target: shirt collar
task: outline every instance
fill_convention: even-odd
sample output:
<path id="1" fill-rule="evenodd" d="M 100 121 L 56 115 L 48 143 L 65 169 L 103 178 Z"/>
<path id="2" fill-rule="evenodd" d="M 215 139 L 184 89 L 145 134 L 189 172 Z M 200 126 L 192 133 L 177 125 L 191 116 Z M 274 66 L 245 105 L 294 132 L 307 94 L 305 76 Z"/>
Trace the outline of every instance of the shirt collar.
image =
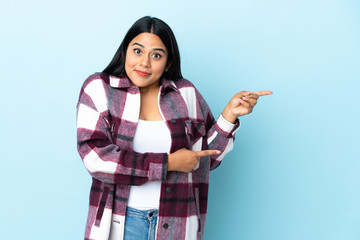
<path id="1" fill-rule="evenodd" d="M 113 76 L 109 76 L 110 78 L 110 86 L 116 88 L 129 88 L 133 87 L 131 84 L 130 80 L 126 76 L 121 78 Z M 166 78 L 162 78 L 160 81 L 160 83 L 162 87 L 161 89 L 161 93 L 165 93 L 168 89 L 173 89 L 171 90 L 179 91 L 175 83 L 171 80 L 167 80 Z"/>
<path id="2" fill-rule="evenodd" d="M 162 86 L 161 90 L 161 94 L 164 94 L 168 89 L 170 90 L 174 90 L 178 92 L 179 92 L 179 91 L 174 81 L 170 80 L 165 79 L 167 78 L 162 78 L 160 81 L 161 86 Z"/>
<path id="3" fill-rule="evenodd" d="M 125 77 L 119 78 L 111 75 L 109 76 L 110 78 L 110 86 L 116 88 L 130 88 L 132 86 L 131 83 L 127 77 Z"/>

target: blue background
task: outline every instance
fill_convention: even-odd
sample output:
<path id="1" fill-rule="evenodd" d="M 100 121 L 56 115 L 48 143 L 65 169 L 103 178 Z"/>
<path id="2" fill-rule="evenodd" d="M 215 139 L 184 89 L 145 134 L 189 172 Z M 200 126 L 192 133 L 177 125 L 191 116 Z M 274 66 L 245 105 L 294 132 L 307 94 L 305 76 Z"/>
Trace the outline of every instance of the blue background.
<path id="1" fill-rule="evenodd" d="M 89 191 L 91 180 L 76 151 L 75 107 L 80 87 L 87 76 L 97 71 L 102 71 L 112 58 L 125 33 L 135 20 L 145 15 L 156 16 L 166 21 L 174 30 L 181 51 L 183 75 L 196 85 L 207 101 L 215 115 L 220 114 L 224 106 L 235 93 L 242 90 L 274 90 L 274 95 L 262 97 L 251 115 L 241 117 L 242 127 L 238 132 L 234 149 L 218 169 L 212 172 L 205 239 L 284 240 L 360 240 L 360 155 L 358 150 L 360 141 L 359 115 L 360 41 L 360 3 L 356 0 L 309 0 L 297 1 L 275 0 L 237 0 L 207 1 L 203 0 L 161 1 L 92 1 L 0 0 L 0 58 L 1 82 L 0 95 L 1 117 L 0 168 L 1 172 L 0 225 L 1 239 L 82 239 L 87 213 Z"/>

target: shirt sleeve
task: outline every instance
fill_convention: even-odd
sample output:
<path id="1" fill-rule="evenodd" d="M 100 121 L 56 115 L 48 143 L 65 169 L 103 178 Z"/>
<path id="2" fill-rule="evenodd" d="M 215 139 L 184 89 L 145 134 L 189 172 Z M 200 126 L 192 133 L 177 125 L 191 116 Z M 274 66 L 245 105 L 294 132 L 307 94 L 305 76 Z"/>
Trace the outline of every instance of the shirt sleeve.
<path id="1" fill-rule="evenodd" d="M 166 179 L 168 154 L 166 153 L 138 153 L 130 149 L 125 149 L 113 143 L 111 132 L 109 112 L 107 106 L 107 99 L 104 87 L 104 82 L 100 79 L 89 81 L 85 81 L 80 93 L 79 100 L 77 106 L 77 148 L 80 155 L 86 168 L 92 177 L 106 183 L 134 185 L 141 185 L 149 181 L 161 181 Z"/>
<path id="2" fill-rule="evenodd" d="M 227 154 L 233 149 L 236 131 L 240 128 L 240 122 L 238 118 L 234 123 L 228 122 L 221 114 L 216 121 L 213 116 L 209 107 L 204 99 L 197 90 L 197 97 L 199 104 L 201 110 L 205 120 L 207 141 L 208 149 L 218 150 L 222 153 L 218 155 L 213 155 L 210 157 L 211 161 L 210 169 L 212 170 L 218 167 L 222 161 L 226 154 Z"/>

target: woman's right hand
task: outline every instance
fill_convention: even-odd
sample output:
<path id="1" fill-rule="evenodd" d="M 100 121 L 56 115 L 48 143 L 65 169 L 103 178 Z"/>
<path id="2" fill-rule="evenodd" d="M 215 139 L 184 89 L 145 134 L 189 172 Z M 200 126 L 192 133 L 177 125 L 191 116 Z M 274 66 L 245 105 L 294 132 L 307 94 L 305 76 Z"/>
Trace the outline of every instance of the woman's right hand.
<path id="1" fill-rule="evenodd" d="M 214 155 L 222 153 L 218 150 L 209 150 L 197 151 L 193 151 L 183 148 L 182 148 L 173 153 L 169 154 L 168 155 L 168 162 L 167 171 L 168 171 L 191 172 L 199 161 L 200 157 Z"/>

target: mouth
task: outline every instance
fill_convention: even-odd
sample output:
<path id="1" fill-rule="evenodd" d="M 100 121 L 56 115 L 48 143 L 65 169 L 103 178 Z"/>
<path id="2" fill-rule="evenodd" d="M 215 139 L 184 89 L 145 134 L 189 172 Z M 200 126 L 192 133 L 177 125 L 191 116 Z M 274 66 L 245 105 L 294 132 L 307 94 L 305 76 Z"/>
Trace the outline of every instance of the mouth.
<path id="1" fill-rule="evenodd" d="M 150 74 L 150 73 L 138 70 L 135 70 L 136 73 L 141 76 L 149 76 Z"/>

